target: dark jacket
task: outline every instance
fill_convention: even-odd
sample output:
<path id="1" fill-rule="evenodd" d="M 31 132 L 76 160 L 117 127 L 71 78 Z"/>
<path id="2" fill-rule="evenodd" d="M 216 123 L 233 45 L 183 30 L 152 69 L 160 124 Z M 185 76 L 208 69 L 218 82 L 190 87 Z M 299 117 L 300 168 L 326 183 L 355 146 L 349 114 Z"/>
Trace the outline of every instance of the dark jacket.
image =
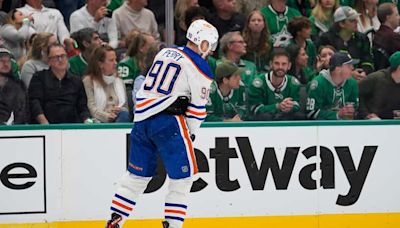
<path id="1" fill-rule="evenodd" d="M 400 34 L 396 33 L 389 27 L 385 25 L 381 25 L 379 29 L 374 35 L 373 42 L 373 46 L 377 48 L 381 48 L 385 50 L 387 55 L 389 56 L 400 49 Z"/>
<path id="2" fill-rule="evenodd" d="M 366 35 L 359 32 L 354 33 L 351 39 L 347 43 L 343 41 L 339 34 L 340 29 L 335 26 L 334 24 L 329 31 L 322 34 L 317 41 L 317 49 L 323 45 L 330 45 L 334 47 L 338 51 L 345 51 L 349 53 L 354 59 L 359 59 L 360 61 L 358 68 L 362 68 L 367 74 L 372 73 L 374 69 L 372 51 L 371 53 L 370 41 Z"/>
<path id="3" fill-rule="evenodd" d="M 393 110 L 400 110 L 400 83 L 396 83 L 392 78 L 389 70 L 385 69 L 373 73 L 367 76 L 364 80 L 360 81 L 359 86 L 359 97 L 360 101 L 359 112 L 359 117 L 363 119 L 370 113 L 374 113 L 378 115 L 381 119 L 393 119 Z"/>
<path id="4" fill-rule="evenodd" d="M 83 84 L 79 77 L 73 75 L 67 71 L 65 76 L 62 80 L 58 80 L 51 70 L 47 70 L 41 71 L 34 74 L 29 87 L 29 98 L 32 117 L 34 123 L 36 123 L 36 117 L 40 114 L 44 114 L 49 122 L 50 123 L 81 123 L 90 116 L 87 105 L 87 99 Z"/>
<path id="5" fill-rule="evenodd" d="M 4 86 L 0 86 L 0 124 L 4 124 L 10 117 L 12 112 L 14 116 L 14 124 L 24 124 L 29 122 L 28 104 L 27 95 L 26 89 L 24 85 L 20 80 L 15 78 L 12 74 L 8 75 L 3 75 L 6 81 Z"/>

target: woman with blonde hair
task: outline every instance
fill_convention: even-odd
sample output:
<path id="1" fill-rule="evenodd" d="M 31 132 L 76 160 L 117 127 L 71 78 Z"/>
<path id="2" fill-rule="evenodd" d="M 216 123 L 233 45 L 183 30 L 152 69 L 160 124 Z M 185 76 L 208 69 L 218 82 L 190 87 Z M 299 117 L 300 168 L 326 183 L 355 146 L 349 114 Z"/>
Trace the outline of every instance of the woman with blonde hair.
<path id="1" fill-rule="evenodd" d="M 334 22 L 333 15 L 335 11 L 340 5 L 340 4 L 339 0 L 318 0 L 315 7 L 314 8 L 311 13 L 310 20 L 312 24 L 312 31 L 311 36 L 313 41 L 315 42 L 318 36 L 324 32 L 327 32 Z"/>
<path id="2" fill-rule="evenodd" d="M 116 74 L 116 54 L 114 49 L 109 46 L 101 46 L 94 49 L 94 50 L 88 64 L 87 73 L 83 80 L 88 102 L 88 107 L 92 117 L 94 118 L 95 122 L 101 122 L 105 123 L 114 122 L 130 122 L 125 86 L 121 78 Z"/>
<path id="3" fill-rule="evenodd" d="M 264 72 L 268 71 L 268 68 L 270 53 L 272 49 L 272 40 L 267 27 L 267 24 L 263 15 L 260 10 L 253 10 L 248 16 L 243 32 L 243 39 L 247 45 L 246 50 L 246 54 L 242 58 L 255 63 L 257 68 L 257 72 Z"/>
<path id="4" fill-rule="evenodd" d="M 13 55 L 14 59 L 18 61 L 22 56 L 26 55 L 26 50 L 25 43 L 36 31 L 32 26 L 33 20 L 32 16 L 25 17 L 20 11 L 14 9 L 9 12 L 5 20 L 5 24 L 0 27 L 0 36 L 4 41 L 4 45 Z"/>
<path id="5" fill-rule="evenodd" d="M 56 38 L 53 34 L 45 32 L 37 34 L 34 38 L 32 42 L 32 46 L 28 54 L 28 59 L 23 65 L 21 71 L 21 78 L 27 88 L 29 88 L 29 86 L 31 79 L 36 72 L 48 69 L 49 68 L 48 63 L 47 51 L 48 47 L 54 44 L 58 43 Z"/>

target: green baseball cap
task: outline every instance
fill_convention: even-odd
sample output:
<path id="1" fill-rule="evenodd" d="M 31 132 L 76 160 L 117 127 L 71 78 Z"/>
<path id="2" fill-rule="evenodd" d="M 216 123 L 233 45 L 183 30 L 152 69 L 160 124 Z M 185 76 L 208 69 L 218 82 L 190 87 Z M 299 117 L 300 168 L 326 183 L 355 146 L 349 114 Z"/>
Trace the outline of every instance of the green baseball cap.
<path id="1" fill-rule="evenodd" d="M 396 67 L 400 65 L 400 51 L 398 51 L 394 53 L 390 56 L 389 60 L 390 64 L 390 66 L 393 67 L 391 68 Z"/>
<path id="2" fill-rule="evenodd" d="M 217 65 L 216 70 L 216 77 L 219 78 L 223 78 L 228 77 L 235 74 L 235 75 L 239 75 L 245 71 L 241 68 L 240 68 L 232 62 L 230 61 L 226 61 Z"/>

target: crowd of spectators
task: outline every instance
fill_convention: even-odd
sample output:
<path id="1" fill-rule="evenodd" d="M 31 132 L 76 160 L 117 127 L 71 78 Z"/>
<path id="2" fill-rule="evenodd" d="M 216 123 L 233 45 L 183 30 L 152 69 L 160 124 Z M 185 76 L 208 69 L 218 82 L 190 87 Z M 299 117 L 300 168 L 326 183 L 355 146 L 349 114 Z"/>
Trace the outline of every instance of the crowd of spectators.
<path id="1" fill-rule="evenodd" d="M 174 46 L 186 45 L 186 30 L 195 19 L 206 19 L 218 29 L 220 39 L 217 50 L 207 60 L 215 76 L 207 106 L 208 115 L 205 121 L 300 120 L 393 119 L 400 108 L 400 29 L 399 2 L 388 0 L 174 0 Z M 20 0 L 12 1 L 0 0 L 0 124 L 55 123 L 91 123 L 132 122 L 134 116 L 135 96 L 152 64 L 152 60 L 158 51 L 166 46 L 165 14 L 165 2 L 152 0 Z"/>

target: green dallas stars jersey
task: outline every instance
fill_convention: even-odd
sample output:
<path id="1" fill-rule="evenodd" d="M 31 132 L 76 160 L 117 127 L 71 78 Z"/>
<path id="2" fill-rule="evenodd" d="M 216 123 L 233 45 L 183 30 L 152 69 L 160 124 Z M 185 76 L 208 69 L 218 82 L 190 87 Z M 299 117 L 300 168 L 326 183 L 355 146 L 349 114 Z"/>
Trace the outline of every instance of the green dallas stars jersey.
<path id="1" fill-rule="evenodd" d="M 136 77 L 140 75 L 141 71 L 138 65 L 137 66 L 137 61 L 133 58 L 132 57 L 128 57 L 128 58 L 123 59 L 117 66 L 119 76 L 122 78 L 125 84 L 133 84 Z"/>
<path id="2" fill-rule="evenodd" d="M 295 105 L 292 112 L 296 112 L 300 110 L 299 100 L 300 98 L 299 94 L 300 84 L 298 80 L 294 77 L 286 74 L 284 80 L 279 88 L 275 88 L 270 81 L 271 73 L 267 73 L 265 74 L 260 74 L 256 76 L 253 81 L 249 88 L 249 102 L 251 109 L 254 114 L 269 113 L 275 114 L 281 111 L 277 108 L 278 104 L 286 98 L 291 97 L 295 101 Z"/>
<path id="3" fill-rule="evenodd" d="M 264 17 L 268 24 L 268 28 L 270 33 L 272 36 L 274 47 L 285 47 L 287 46 L 289 41 L 292 36 L 291 35 L 287 30 L 287 25 L 292 18 L 296 16 L 301 16 L 300 12 L 292 8 L 288 7 L 286 7 L 285 13 L 281 14 L 280 14 L 273 9 L 271 5 L 262 8 L 261 11 Z"/>
<path id="4" fill-rule="evenodd" d="M 311 119 L 321 119 L 334 120 L 338 119 L 337 113 L 339 109 L 343 107 L 347 102 L 352 102 L 356 111 L 358 107 L 358 86 L 357 82 L 353 77 L 347 80 L 340 86 L 336 86 L 333 82 L 329 70 L 322 70 L 318 76 L 313 79 L 310 83 L 308 87 L 308 95 L 306 109 L 307 113 L 307 117 Z"/>
<path id="5" fill-rule="evenodd" d="M 234 118 L 233 117 L 238 114 L 242 120 L 248 120 L 248 107 L 246 99 L 246 91 L 244 86 L 241 82 L 241 86 L 237 89 L 233 89 L 227 97 L 223 97 L 215 81 L 213 81 L 211 85 L 210 95 L 206 106 L 207 112 L 207 116 L 205 121 L 222 121 L 226 119 Z"/>
<path id="6" fill-rule="evenodd" d="M 81 78 L 83 77 L 87 69 L 88 64 L 87 63 L 83 58 L 81 54 L 80 54 L 73 57 L 69 60 L 69 71 L 73 74 L 80 77 Z"/>

